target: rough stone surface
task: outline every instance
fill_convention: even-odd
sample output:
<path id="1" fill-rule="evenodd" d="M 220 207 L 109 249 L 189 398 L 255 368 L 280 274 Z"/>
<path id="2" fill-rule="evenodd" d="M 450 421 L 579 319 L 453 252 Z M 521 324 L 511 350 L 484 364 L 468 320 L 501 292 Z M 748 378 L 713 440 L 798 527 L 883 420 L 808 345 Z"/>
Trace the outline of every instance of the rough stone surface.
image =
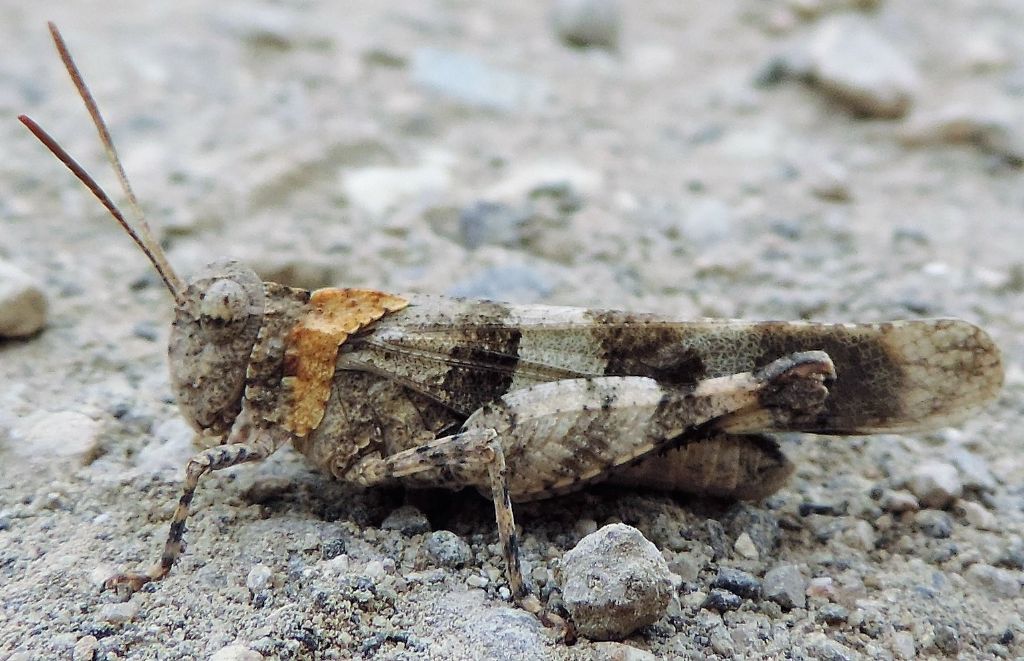
<path id="1" fill-rule="evenodd" d="M 13 264 L 0 259 L 0 338 L 21 338 L 30 336 L 40 331 L 46 323 L 47 315 L 47 300 L 40 284 Z"/>
<path id="2" fill-rule="evenodd" d="M 671 598 L 672 584 L 667 564 L 658 551 L 639 531 L 623 524 L 611 524 L 586 537 L 563 557 L 561 571 L 563 600 L 580 633 L 592 639 L 604 640 L 624 638 L 637 629 L 652 623 L 662 616 Z"/>

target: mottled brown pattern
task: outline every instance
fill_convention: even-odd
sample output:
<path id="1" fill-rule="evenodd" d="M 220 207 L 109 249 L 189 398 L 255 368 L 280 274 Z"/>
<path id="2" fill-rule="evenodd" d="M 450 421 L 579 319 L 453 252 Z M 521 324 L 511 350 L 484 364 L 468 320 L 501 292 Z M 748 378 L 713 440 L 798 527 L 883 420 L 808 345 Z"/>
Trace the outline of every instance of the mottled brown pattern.
<path id="1" fill-rule="evenodd" d="M 180 412 L 196 430 L 207 430 L 218 436 L 226 433 L 240 411 L 248 358 L 263 322 L 264 294 L 263 284 L 252 270 L 234 261 L 224 261 L 211 264 L 193 278 L 188 287 L 185 301 L 176 308 L 169 344 L 169 361 L 172 386 Z M 215 309 L 232 311 L 227 317 L 204 314 L 211 306 L 204 303 L 208 291 L 217 283 L 226 284 L 239 300 L 223 301 Z"/>
<path id="2" fill-rule="evenodd" d="M 982 330 L 958 320 L 927 320 L 869 324 L 840 324 L 797 322 L 750 322 L 725 320 L 675 321 L 648 315 L 551 307 L 484 304 L 475 316 L 465 312 L 472 302 L 452 301 L 458 316 L 440 313 L 446 299 L 430 296 L 428 304 L 410 306 L 352 343 L 351 367 L 390 374 L 411 387 L 468 414 L 491 399 L 504 382 L 523 387 L 552 380 L 617 373 L 650 376 L 664 383 L 692 383 L 695 378 L 722 376 L 755 369 L 793 351 L 823 350 L 833 357 L 839 376 L 828 404 L 816 419 L 803 421 L 799 430 L 821 433 L 870 433 L 914 430 L 955 423 L 992 398 L 1000 388 L 1002 371 L 998 351 Z M 479 350 L 475 338 L 488 338 L 492 346 L 518 328 L 520 354 L 541 343 L 549 349 L 545 352 L 532 351 L 530 360 L 511 361 L 509 353 Z M 486 388 L 455 392 L 459 383 L 471 384 L 469 360 L 474 363 Z M 454 366 L 459 377 L 447 377 Z M 543 321 L 546 309 L 553 321 Z"/>
<path id="3" fill-rule="evenodd" d="M 249 358 L 246 375 L 245 402 L 258 424 L 279 424 L 283 416 L 288 410 L 288 395 L 281 387 L 285 347 L 284 339 L 290 331 L 308 311 L 309 291 L 290 288 L 274 283 L 264 283 L 265 298 L 266 302 L 262 326 Z"/>
<path id="4" fill-rule="evenodd" d="M 307 312 L 289 332 L 285 344 L 282 385 L 290 397 L 289 408 L 282 425 L 296 436 L 304 436 L 321 422 L 329 397 L 339 349 L 350 335 L 387 314 L 406 307 L 409 301 L 397 296 L 372 290 L 331 288 L 312 291 Z"/>

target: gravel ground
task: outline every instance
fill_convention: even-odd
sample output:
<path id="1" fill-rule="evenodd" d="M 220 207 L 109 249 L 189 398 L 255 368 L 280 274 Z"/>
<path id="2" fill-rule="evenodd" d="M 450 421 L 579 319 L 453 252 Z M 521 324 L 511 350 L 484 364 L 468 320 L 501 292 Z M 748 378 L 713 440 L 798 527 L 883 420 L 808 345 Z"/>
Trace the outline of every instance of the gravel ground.
<path id="1" fill-rule="evenodd" d="M 0 133 L 0 330 L 19 337 L 0 341 L 0 657 L 12 659 L 331 658 L 541 659 L 1019 657 L 1024 654 L 1024 460 L 1019 424 L 1024 403 L 1022 172 L 1024 151 L 1024 6 L 1014 0 L 730 2 L 559 2 L 553 20 L 549 3 L 392 2 L 373 9 L 367 3 L 188 1 L 134 4 L 109 14 L 83 3 L 49 11 L 32 2 L 0 5 Z M 666 614 L 620 643 L 557 645 L 532 617 L 507 605 L 491 506 L 477 495 L 358 491 L 311 471 L 294 451 L 207 478 L 200 487 L 184 558 L 165 581 L 121 604 L 97 588 L 110 572 L 155 560 L 191 448 L 188 428 L 175 412 L 164 361 L 171 302 L 150 267 L 96 204 L 13 119 L 20 111 L 33 115 L 113 189 L 93 132 L 49 43 L 45 19 L 59 23 L 110 122 L 134 185 L 178 270 L 186 274 L 222 254 L 247 260 L 266 278 L 304 286 L 343 285 L 654 311 L 675 315 L 848 321 L 957 315 L 986 327 L 1003 350 L 1008 382 L 999 401 L 957 429 L 905 437 L 785 438 L 798 470 L 785 490 L 759 504 L 733 505 L 606 487 L 517 508 L 531 577 L 550 595 L 562 554 L 599 526 L 624 521 L 654 543 L 677 578 Z"/>

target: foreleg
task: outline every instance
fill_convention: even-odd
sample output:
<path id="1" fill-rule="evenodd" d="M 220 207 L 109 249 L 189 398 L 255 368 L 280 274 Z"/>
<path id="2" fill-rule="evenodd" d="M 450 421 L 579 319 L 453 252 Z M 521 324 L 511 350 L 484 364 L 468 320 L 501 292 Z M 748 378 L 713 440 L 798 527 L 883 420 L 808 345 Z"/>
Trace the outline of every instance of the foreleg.
<path id="1" fill-rule="evenodd" d="M 182 492 L 172 517 L 167 538 L 160 559 L 148 569 L 142 572 L 127 572 L 114 575 L 104 582 L 104 589 L 114 590 L 121 598 L 126 598 L 146 584 L 164 578 L 183 551 L 184 543 L 185 523 L 190 511 L 190 506 L 200 479 L 206 473 L 264 459 L 274 452 L 283 440 L 264 430 L 256 430 L 252 433 L 245 421 L 240 419 L 227 440 L 234 442 L 203 450 L 190 459 L 185 470 L 185 480 Z"/>

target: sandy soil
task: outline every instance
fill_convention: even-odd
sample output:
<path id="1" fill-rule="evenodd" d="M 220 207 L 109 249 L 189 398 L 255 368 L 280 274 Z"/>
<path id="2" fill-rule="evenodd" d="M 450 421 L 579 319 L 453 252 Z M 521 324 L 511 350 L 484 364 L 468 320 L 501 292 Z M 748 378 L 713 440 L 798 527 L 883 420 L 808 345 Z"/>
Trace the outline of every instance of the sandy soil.
<path id="1" fill-rule="evenodd" d="M 267 277 L 305 286 L 332 284 L 655 311 L 673 315 L 850 321 L 932 316 L 960 316 L 986 327 L 1003 350 L 1008 380 L 1000 400 L 957 429 L 902 437 L 785 439 L 799 470 L 787 488 L 763 503 L 738 507 L 610 487 L 519 508 L 526 558 L 544 587 L 559 557 L 595 526 L 624 520 L 653 540 L 682 581 L 666 616 L 624 642 L 663 658 L 807 658 L 1018 657 L 1024 654 L 1024 463 L 1019 422 L 1024 402 L 1022 175 L 1017 165 L 1024 87 L 1024 6 L 1014 0 L 890 1 L 863 19 L 917 69 L 907 118 L 860 118 L 815 86 L 778 74 L 781 55 L 799 50 L 849 3 L 840 2 L 625 3 L 618 51 L 569 49 L 551 30 L 547 3 L 395 2 L 184 2 L 135 4 L 111 13 L 92 5 L 0 4 L 0 221 L 0 257 L 40 281 L 49 301 L 48 327 L 32 339 L 0 341 L 0 658 L 309 658 L 628 658 L 626 646 L 556 645 L 534 620 L 504 603 L 492 512 L 480 497 L 357 491 L 311 471 L 294 452 L 212 476 L 201 484 L 183 560 L 168 579 L 121 605 L 97 587 L 111 571 L 155 560 L 191 449 L 188 428 L 176 414 L 164 365 L 171 301 L 146 262 L 95 203 L 13 119 L 21 111 L 36 117 L 112 189 L 101 150 L 49 42 L 44 20 L 58 21 L 109 120 L 130 177 L 177 270 L 187 274 L 219 255 L 245 259 Z M 700 607 L 720 566 L 741 568 L 759 578 L 780 563 L 796 565 L 813 596 L 789 611 L 765 597 L 724 613 Z M 437 568 L 422 553 L 425 532 L 383 522 L 407 501 L 470 544 L 472 558 L 460 569 Z M 892 499 L 923 462 L 952 464 L 963 491 L 943 508 L 901 512 Z M 955 128 L 928 118 L 962 106 L 973 144 L 946 144 Z M 472 215 L 483 200 L 502 202 L 505 215 Z M 905 140 L 923 122 L 923 145 Z"/>

